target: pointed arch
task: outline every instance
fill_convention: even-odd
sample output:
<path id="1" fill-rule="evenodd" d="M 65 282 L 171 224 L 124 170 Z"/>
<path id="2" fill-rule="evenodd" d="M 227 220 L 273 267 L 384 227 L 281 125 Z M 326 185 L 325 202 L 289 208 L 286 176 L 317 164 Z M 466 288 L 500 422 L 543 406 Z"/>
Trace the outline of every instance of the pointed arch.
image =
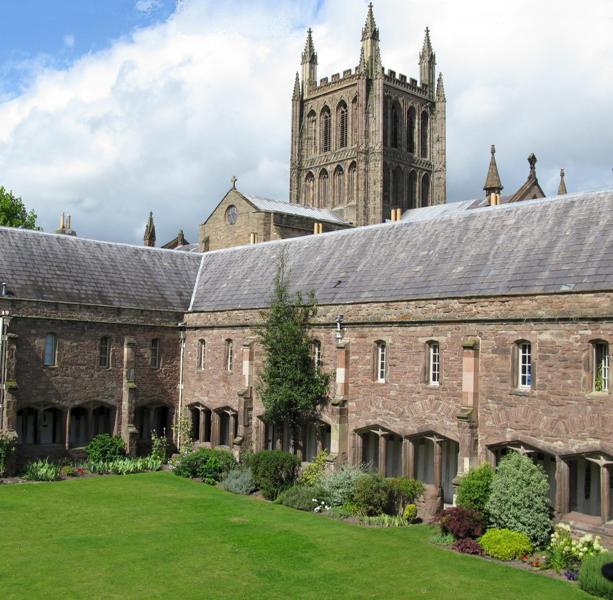
<path id="1" fill-rule="evenodd" d="M 354 160 L 350 165 L 348 171 L 348 178 L 347 203 L 355 202 L 357 199 L 357 168 L 356 163 Z"/>
<path id="2" fill-rule="evenodd" d="M 341 165 L 337 165 L 334 171 L 334 179 L 333 183 L 334 185 L 334 189 L 333 206 L 335 207 L 340 206 L 344 203 L 345 193 L 344 171 Z"/>
<path id="3" fill-rule="evenodd" d="M 415 154 L 415 141 L 416 119 L 416 111 L 414 107 L 410 106 L 407 112 L 407 151 L 412 154 Z"/>
<path id="4" fill-rule="evenodd" d="M 384 97 L 383 110 L 383 145 L 388 147 L 389 143 L 389 110 L 390 100 L 388 96 Z"/>
<path id="5" fill-rule="evenodd" d="M 351 126 L 352 130 L 351 139 L 351 144 L 353 145 L 357 144 L 358 140 L 358 124 L 359 120 L 358 113 L 358 99 L 356 95 L 352 100 L 351 109 Z"/>
<path id="6" fill-rule="evenodd" d="M 401 133 L 400 114 L 400 108 L 395 101 L 391 108 L 391 142 L 390 144 L 392 148 L 399 148 L 400 146 Z"/>
<path id="7" fill-rule="evenodd" d="M 402 168 L 400 166 L 396 166 L 393 171 L 392 176 L 392 208 L 401 208 L 404 212 L 404 181 Z"/>
<path id="8" fill-rule="evenodd" d="M 427 173 L 425 173 L 422 178 L 421 183 L 421 207 L 430 206 L 430 175 Z"/>
<path id="9" fill-rule="evenodd" d="M 341 100 L 337 106 L 336 112 L 337 132 L 337 148 L 345 148 L 348 144 L 348 110 L 345 101 Z"/>
<path id="10" fill-rule="evenodd" d="M 429 158 L 429 116 L 428 112 L 424 110 L 421 114 L 420 133 L 420 154 L 422 158 Z"/>
<path id="11" fill-rule="evenodd" d="M 408 175 L 407 182 L 407 209 L 413 209 L 417 207 L 417 175 L 415 170 L 411 170 Z"/>
<path id="12" fill-rule="evenodd" d="M 314 176 L 312 172 L 308 172 L 305 178 L 304 184 L 303 195 L 303 204 L 310 206 L 314 206 L 314 193 L 315 181 Z"/>
<path id="13" fill-rule="evenodd" d="M 390 167 L 384 167 L 383 180 L 383 195 L 382 218 L 383 222 L 391 217 L 391 199 L 390 195 L 391 189 L 391 178 Z"/>
<path id="14" fill-rule="evenodd" d="M 316 154 L 317 150 L 317 137 L 316 133 L 317 129 L 317 117 L 315 111 L 311 110 L 307 116 L 307 127 L 306 150 L 308 156 L 312 156 Z"/>
<path id="15" fill-rule="evenodd" d="M 331 148 L 331 113 L 329 108 L 326 104 L 322 110 L 320 114 L 320 148 L 322 153 L 330 152 Z"/>
<path id="16" fill-rule="evenodd" d="M 328 174 L 326 169 L 322 169 L 319 174 L 318 183 L 318 187 L 317 208 L 325 208 L 328 206 L 329 186 L 329 181 Z"/>

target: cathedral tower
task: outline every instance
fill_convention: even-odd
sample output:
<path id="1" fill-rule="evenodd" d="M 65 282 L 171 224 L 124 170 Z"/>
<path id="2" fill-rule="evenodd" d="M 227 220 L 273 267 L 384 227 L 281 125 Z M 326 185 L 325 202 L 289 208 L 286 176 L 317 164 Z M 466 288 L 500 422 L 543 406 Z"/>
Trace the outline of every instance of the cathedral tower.
<path id="1" fill-rule="evenodd" d="M 446 202 L 446 101 L 442 75 L 436 76 L 436 59 L 427 28 L 419 58 L 420 81 L 382 67 L 378 30 L 370 3 L 362 34 L 360 57 L 358 67 L 317 80 L 317 55 L 310 28 L 302 56 L 302 72 L 296 74 L 292 98 L 292 126 L 290 180 L 290 202 L 331 209 L 344 219 L 359 225 L 379 223 L 389 219 L 393 208 L 407 209 Z"/>

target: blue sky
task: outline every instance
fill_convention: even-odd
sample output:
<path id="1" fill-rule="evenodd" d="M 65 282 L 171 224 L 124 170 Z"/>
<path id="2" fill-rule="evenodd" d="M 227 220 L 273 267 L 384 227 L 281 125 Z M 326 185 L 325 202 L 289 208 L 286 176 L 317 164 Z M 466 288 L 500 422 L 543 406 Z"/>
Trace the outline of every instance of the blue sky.
<path id="1" fill-rule="evenodd" d="M 140 243 L 148 213 L 153 210 L 159 243 L 172 239 L 181 227 L 189 241 L 196 240 L 198 228 L 228 189 L 235 174 L 241 191 L 281 200 L 288 199 L 291 94 L 308 26 L 312 27 L 321 78 L 357 66 L 368 0 L 181 0 L 32 0 L 0 0 L 0 184 L 12 190 L 37 212 L 43 229 L 53 232 L 63 211 L 71 214 L 73 226 L 82 237 Z M 438 69 L 444 73 L 447 102 L 447 166 L 448 202 L 480 197 L 493 143 L 505 193 L 513 193 L 527 178 L 529 153 L 536 153 L 538 179 L 549 196 L 557 191 L 560 168 L 565 168 L 569 192 L 613 188 L 613 121 L 610 116 L 613 93 L 613 0 L 592 0 L 583 4 L 570 0 L 374 0 L 374 14 L 380 30 L 382 65 L 411 77 L 419 77 L 418 57 L 426 25 L 430 28 Z"/>
<path id="2" fill-rule="evenodd" d="M 0 85 L 3 92 L 11 96 L 18 95 L 42 67 L 67 68 L 76 59 L 87 53 L 94 53 L 109 47 L 118 39 L 131 33 L 134 29 L 151 26 L 168 18 L 175 9 L 177 0 L 82 0 L 1 0 L 0 5 L 0 21 L 3 25 L 0 37 Z"/>

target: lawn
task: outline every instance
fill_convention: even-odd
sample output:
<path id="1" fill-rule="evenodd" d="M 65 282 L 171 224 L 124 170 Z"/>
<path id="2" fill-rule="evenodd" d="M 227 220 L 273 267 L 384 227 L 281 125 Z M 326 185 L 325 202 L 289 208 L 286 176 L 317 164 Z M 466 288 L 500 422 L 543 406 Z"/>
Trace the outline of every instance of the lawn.
<path id="1" fill-rule="evenodd" d="M 102 477 L 42 484 L 0 486 L 0 598 L 26 598 L 278 598 L 414 598 L 466 600 L 575 599 L 592 597 L 564 582 L 441 549 L 428 543 L 430 527 L 416 526 L 405 529 L 367 529 L 245 497 L 238 496 L 163 472 L 128 476 Z"/>

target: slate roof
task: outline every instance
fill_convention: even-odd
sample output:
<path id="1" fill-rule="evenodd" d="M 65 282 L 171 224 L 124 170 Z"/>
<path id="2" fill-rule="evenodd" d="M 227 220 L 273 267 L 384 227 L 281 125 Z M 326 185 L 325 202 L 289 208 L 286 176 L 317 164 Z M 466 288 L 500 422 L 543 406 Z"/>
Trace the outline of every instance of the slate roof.
<path id="1" fill-rule="evenodd" d="M 18 298 L 148 309 L 186 311 L 189 304 L 202 255 L 144 247 L 96 241 L 73 237 L 11 228 L 0 227 L 0 282 L 5 282 L 12 297 Z"/>
<path id="2" fill-rule="evenodd" d="M 274 212 L 302 216 L 310 218 L 316 221 L 320 221 L 348 225 L 350 224 L 332 211 L 325 209 L 321 209 L 310 207 L 305 205 L 295 204 L 283 201 L 273 200 L 252 195 L 245 194 L 241 192 L 241 194 L 259 210 L 269 212 Z"/>
<path id="3" fill-rule="evenodd" d="M 304 293 L 313 289 L 320 304 L 403 300 L 431 298 L 599 290 L 613 290 L 613 190 L 561 196 L 489 207 L 453 210 L 422 219 L 404 221 L 204 253 L 190 310 L 201 311 L 263 307 L 269 301 L 278 252 L 286 247 L 293 289 Z"/>

